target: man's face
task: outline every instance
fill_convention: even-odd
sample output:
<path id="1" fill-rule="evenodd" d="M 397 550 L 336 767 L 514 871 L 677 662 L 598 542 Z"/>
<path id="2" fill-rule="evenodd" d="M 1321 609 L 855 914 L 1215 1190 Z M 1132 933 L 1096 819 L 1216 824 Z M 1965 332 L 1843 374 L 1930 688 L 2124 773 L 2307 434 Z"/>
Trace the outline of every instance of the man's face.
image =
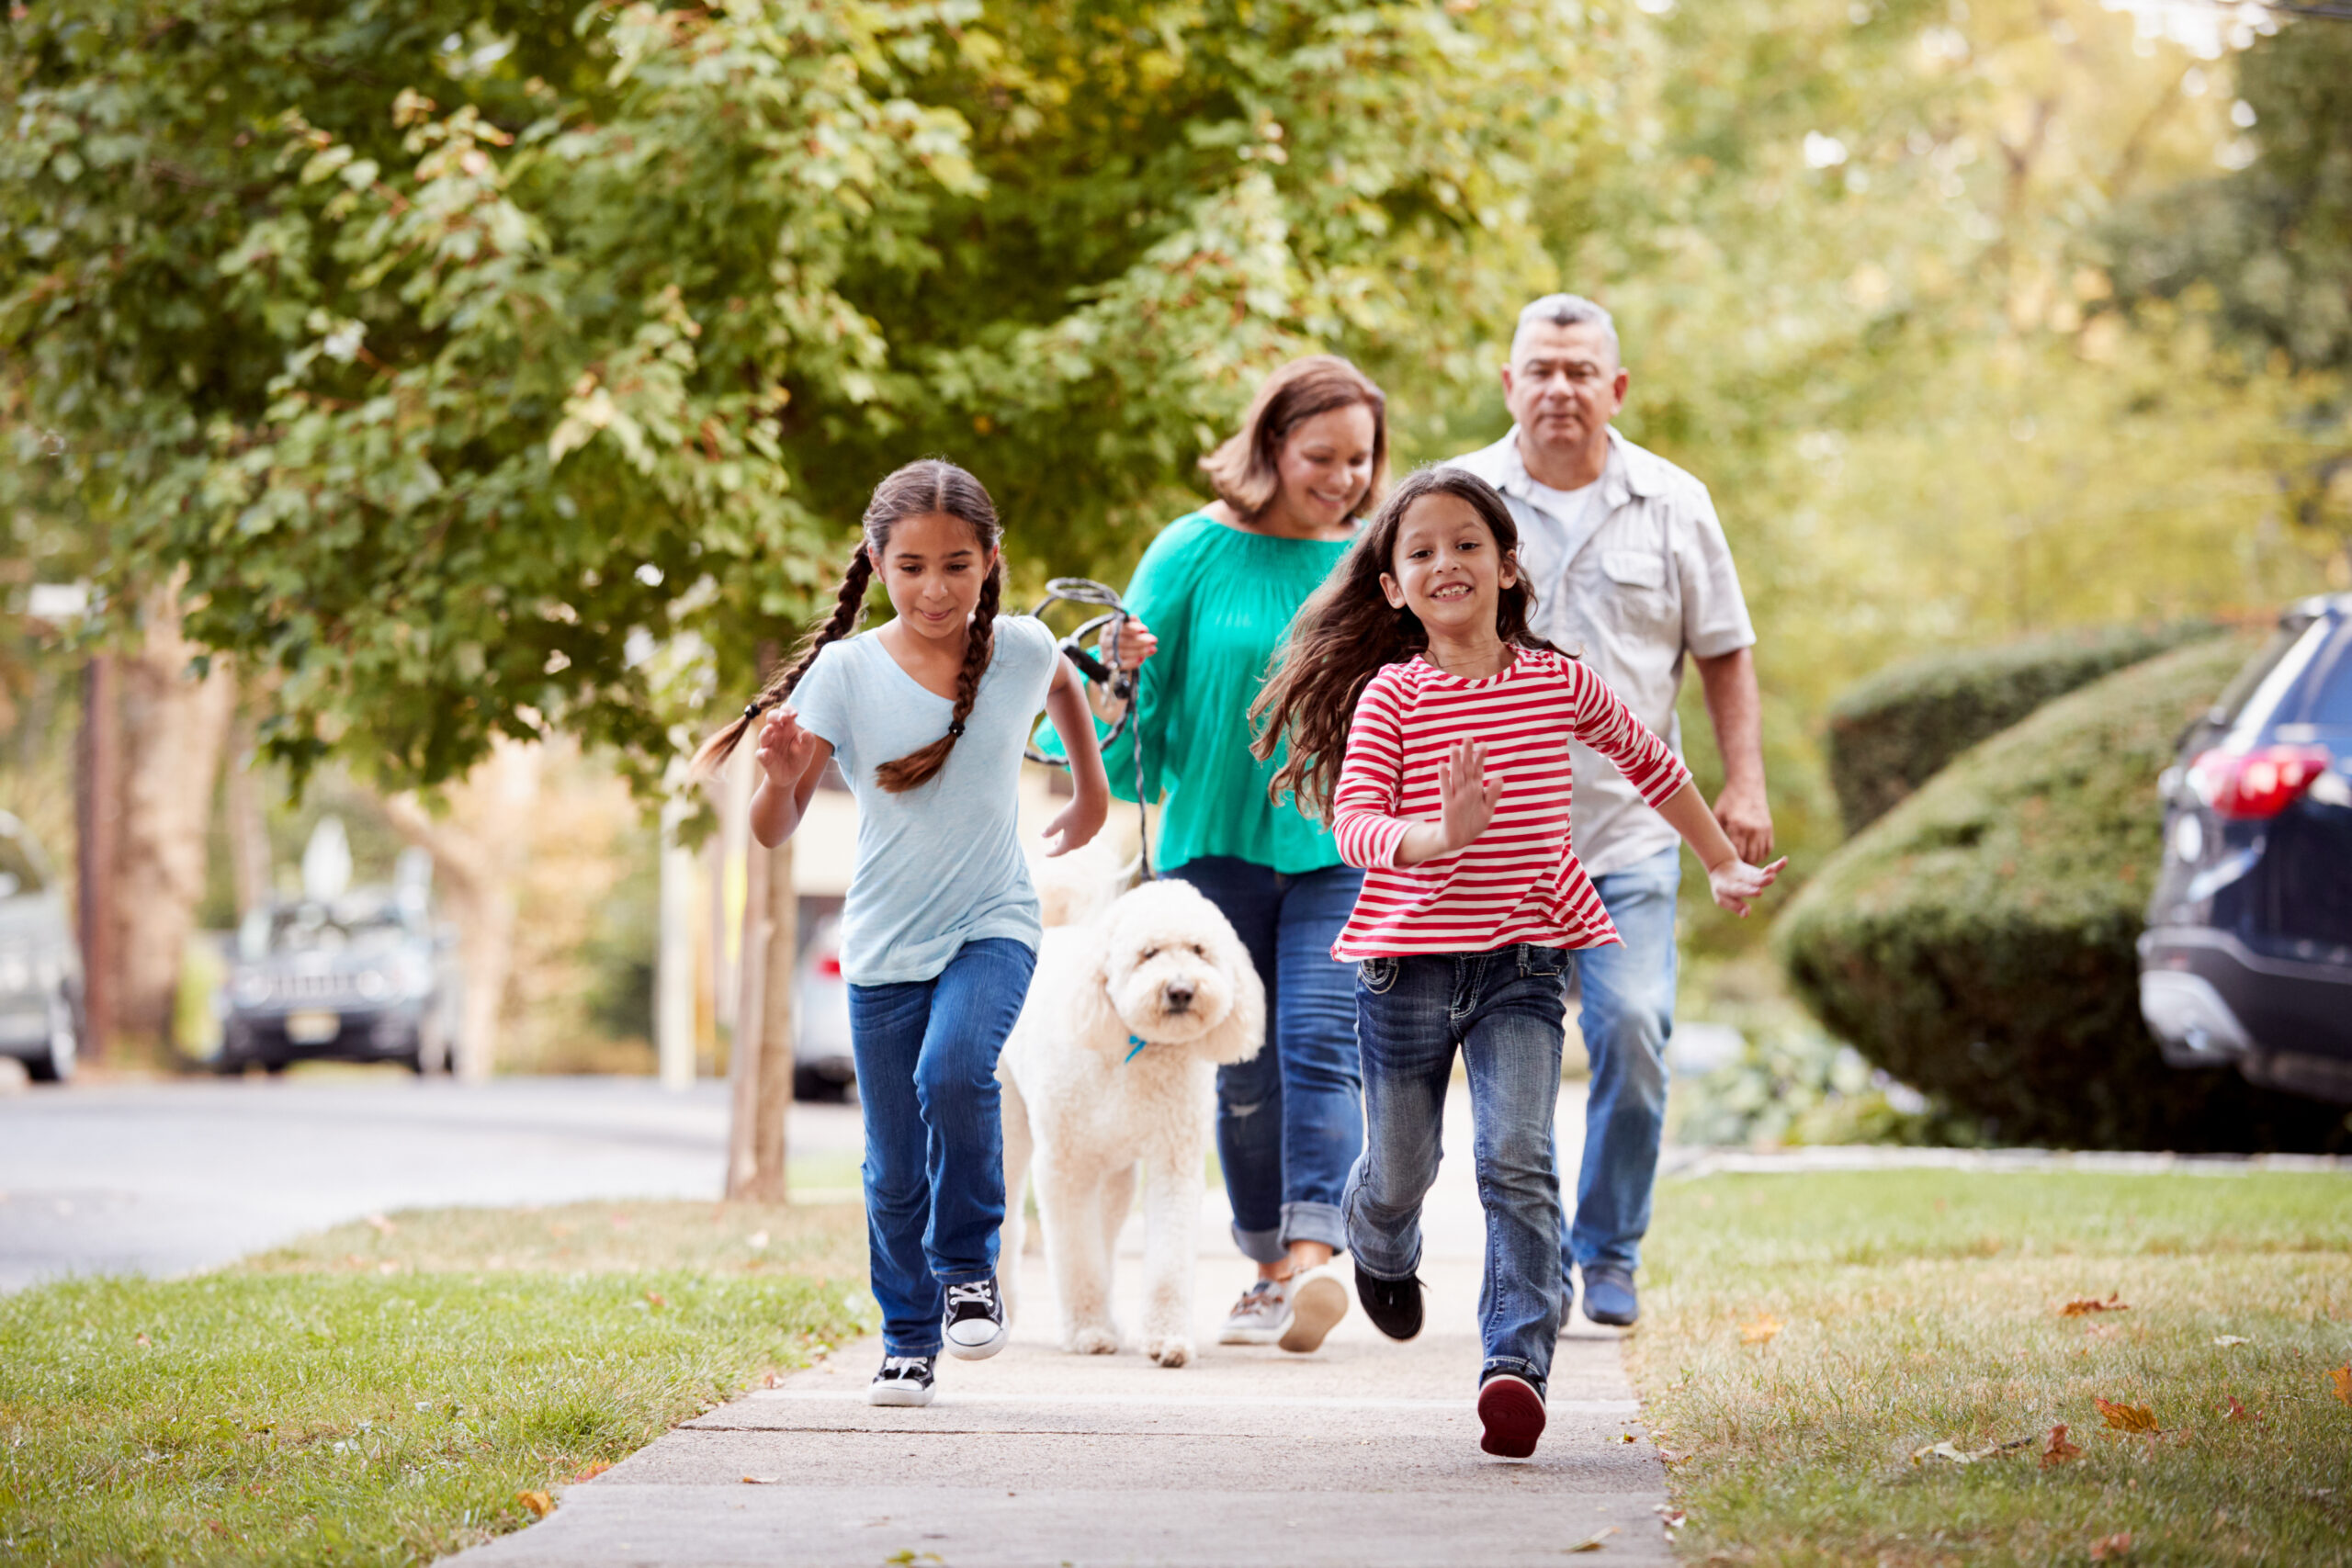
<path id="1" fill-rule="evenodd" d="M 1521 332 L 1513 344 L 1511 360 L 1502 372 L 1507 406 L 1525 437 L 1539 446 L 1578 449 L 1606 439 L 1607 425 L 1623 404 L 1630 378 L 1619 364 L 1601 326 L 1591 321 L 1566 325 L 1537 321 Z"/>

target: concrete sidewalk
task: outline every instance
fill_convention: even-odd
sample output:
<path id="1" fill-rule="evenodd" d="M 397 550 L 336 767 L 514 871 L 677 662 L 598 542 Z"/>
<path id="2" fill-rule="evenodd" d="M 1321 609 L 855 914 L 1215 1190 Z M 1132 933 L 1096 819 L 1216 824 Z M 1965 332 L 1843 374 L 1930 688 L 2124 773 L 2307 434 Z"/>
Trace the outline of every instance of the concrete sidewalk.
<path id="1" fill-rule="evenodd" d="M 1124 1564 L 1373 1568 L 1544 1563 L 1606 1529 L 1594 1562 L 1671 1562 L 1657 1510 L 1665 1501 L 1662 1469 L 1639 1421 L 1613 1332 L 1579 1321 L 1560 1345 L 1550 1393 L 1550 1425 L 1532 1461 L 1506 1463 L 1480 1454 L 1473 1402 L 1480 1353 L 1474 1327 L 1481 1226 L 1464 1158 L 1450 1162 L 1428 1213 L 1429 1328 L 1410 1344 L 1387 1342 L 1353 1308 L 1318 1355 L 1215 1346 L 1216 1326 L 1249 1273 L 1217 1224 L 1205 1225 L 1193 1315 L 1202 1359 L 1184 1370 L 1158 1369 L 1131 1348 L 1113 1357 L 1069 1357 L 1050 1348 L 1052 1303 L 1041 1258 L 1024 1258 L 1025 1313 L 1006 1352 L 986 1362 L 943 1361 L 937 1400 L 927 1409 L 874 1409 L 863 1402 L 879 1345 L 863 1341 L 773 1390 L 755 1392 L 675 1430 L 595 1480 L 568 1488 L 548 1520 L 452 1560 L 473 1568 L 674 1564 L 823 1568 L 892 1563 L 1017 1568 Z M 1123 1325 L 1132 1333 L 1139 1294 L 1139 1238 L 1131 1224 L 1118 1267 Z M 1467 1152 L 1470 1134 L 1459 1092 L 1446 1145 Z"/>

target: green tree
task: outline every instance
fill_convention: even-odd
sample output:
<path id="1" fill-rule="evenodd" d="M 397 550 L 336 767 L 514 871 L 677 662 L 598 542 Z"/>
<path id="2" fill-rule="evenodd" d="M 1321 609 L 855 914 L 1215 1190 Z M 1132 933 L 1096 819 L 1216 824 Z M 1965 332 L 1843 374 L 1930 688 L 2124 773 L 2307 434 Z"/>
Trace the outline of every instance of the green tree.
<path id="1" fill-rule="evenodd" d="M 930 450 L 967 461 L 998 492 L 1030 558 L 1107 570 L 1272 361 L 1317 343 L 1442 375 L 1460 339 L 1445 315 L 1490 316 L 1543 270 L 1531 213 L 1547 163 L 1586 134 L 1609 37 L 1577 7 L 1314 4 L 851 4 L 751 0 L 715 8 L 356 4 L 101 2 L 18 14 L 0 54 L 0 340 L 7 344 L 13 501 L 71 508 L 103 544 L 110 581 L 154 581 L 186 570 L 188 635 L 276 676 L 268 749 L 300 768 L 336 747 L 390 783 L 459 775 L 501 735 L 571 731 L 654 777 L 713 689 L 740 690 L 759 641 L 786 635 L 831 578 L 866 488 L 888 467 Z M 716 655 L 675 680 L 652 650 L 684 644 Z"/>

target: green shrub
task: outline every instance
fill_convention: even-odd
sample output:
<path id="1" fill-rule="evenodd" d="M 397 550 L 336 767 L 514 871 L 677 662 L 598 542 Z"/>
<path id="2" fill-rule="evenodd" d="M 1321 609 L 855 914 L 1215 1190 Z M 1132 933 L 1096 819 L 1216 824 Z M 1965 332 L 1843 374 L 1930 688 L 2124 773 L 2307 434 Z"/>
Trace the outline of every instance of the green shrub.
<path id="1" fill-rule="evenodd" d="M 2192 1073 L 2165 1066 L 2138 1014 L 2134 943 L 2161 851 L 2161 815 L 2154 785 L 2183 725 L 2209 704 L 2256 646 L 2250 638 L 2206 639 L 2125 670 L 2056 702 L 1966 754 L 1830 858 L 1781 918 L 1774 943 L 1799 995 L 1825 1023 L 1894 1076 L 1980 1119 L 2001 1142 L 2194 1150 L 2343 1147 L 2352 1144 L 2341 1108 L 2252 1089 L 2229 1068 Z"/>
<path id="2" fill-rule="evenodd" d="M 1841 696 L 1828 716 L 1827 761 L 1845 829 L 1854 834 L 1897 805 L 1962 751 L 2020 721 L 2047 703 L 2117 671 L 2214 632 L 2207 623 L 2186 622 L 2155 628 L 2117 627 L 2043 637 L 2006 647 L 1934 655 L 1891 667 Z"/>

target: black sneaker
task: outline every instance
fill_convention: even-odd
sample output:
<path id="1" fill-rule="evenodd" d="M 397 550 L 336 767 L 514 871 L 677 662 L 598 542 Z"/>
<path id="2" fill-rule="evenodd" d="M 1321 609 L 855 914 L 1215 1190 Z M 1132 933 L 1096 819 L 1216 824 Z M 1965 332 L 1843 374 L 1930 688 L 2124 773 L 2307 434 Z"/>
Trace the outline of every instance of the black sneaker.
<path id="1" fill-rule="evenodd" d="M 1002 1348 L 1008 1337 L 1002 1299 L 993 1276 L 987 1280 L 947 1285 L 944 1328 L 946 1353 L 960 1359 L 976 1360 L 989 1358 Z"/>
<path id="2" fill-rule="evenodd" d="M 934 1358 L 926 1356 L 886 1356 L 880 1370 L 868 1388 L 868 1404 L 879 1406 L 927 1406 L 933 1400 Z"/>
<path id="3" fill-rule="evenodd" d="M 1414 1275 L 1400 1280 L 1385 1280 L 1368 1274 L 1359 1261 L 1353 1268 L 1357 1298 L 1373 1324 L 1385 1335 L 1396 1340 L 1409 1340 L 1420 1332 L 1423 1323 L 1422 1282 Z"/>

